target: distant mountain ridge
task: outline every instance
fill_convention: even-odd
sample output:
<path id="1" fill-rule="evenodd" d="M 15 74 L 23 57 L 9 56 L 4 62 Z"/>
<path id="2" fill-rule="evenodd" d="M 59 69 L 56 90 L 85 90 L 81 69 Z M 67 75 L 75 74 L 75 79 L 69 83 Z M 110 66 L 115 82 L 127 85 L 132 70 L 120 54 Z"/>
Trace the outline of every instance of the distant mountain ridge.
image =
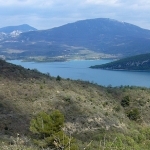
<path id="1" fill-rule="evenodd" d="M 14 31 L 26 32 L 31 31 L 36 31 L 37 29 L 28 25 L 29 24 L 21 24 L 23 25 L 13 26 L 9 26 L 0 28 L 0 32 L 6 33 L 6 34 L 10 33 Z"/>
<path id="2" fill-rule="evenodd" d="M 19 58 L 39 57 L 39 56 L 46 57 L 60 57 L 64 59 L 64 60 L 69 59 L 76 59 L 80 58 L 87 59 L 91 58 L 92 59 L 108 58 L 110 54 L 112 58 L 113 57 L 123 57 L 136 55 L 140 54 L 149 53 L 150 47 L 150 30 L 143 29 L 137 26 L 128 23 L 116 21 L 116 20 L 105 18 L 99 18 L 93 19 L 83 20 L 46 30 L 42 30 L 27 32 L 19 34 L 16 38 L 13 38 L 6 42 L 0 43 L 4 49 L 14 49 L 21 50 L 21 53 L 15 53 L 15 57 Z M 0 54 L 8 56 L 6 57 L 14 57 L 14 54 L 9 55 L 5 52 Z M 90 57 L 88 56 L 90 52 Z M 14 43 L 15 40 L 15 45 Z M 0 51 L 1 53 L 1 48 Z"/>
<path id="3" fill-rule="evenodd" d="M 140 37 L 150 38 L 150 30 L 140 28 L 140 27 L 124 22 L 119 22 L 119 21 L 107 18 L 99 18 L 95 19 L 91 19 L 78 21 L 73 23 L 69 23 L 61 26 L 46 30 L 34 32 L 26 33 L 20 35 L 20 38 L 24 38 L 24 36 L 28 36 L 30 39 L 31 40 L 59 40 L 63 41 L 68 40 L 71 38 L 77 39 L 78 38 L 83 38 L 92 39 L 93 36 L 99 38 L 98 35 L 104 34 L 109 35 L 125 36 L 138 37 L 142 38 Z M 92 35 L 92 37 L 87 37 L 87 35 Z M 40 35 L 45 35 L 45 37 L 44 37 Z M 38 35 L 36 36 L 33 35 Z"/>
<path id="4" fill-rule="evenodd" d="M 9 26 L 0 28 L 0 40 L 4 40 L 11 37 L 15 37 L 24 32 L 34 31 L 38 30 L 37 29 L 26 24 L 21 24 L 23 25 L 13 26 Z"/>
<path id="5" fill-rule="evenodd" d="M 91 68 L 96 69 L 100 69 L 115 70 L 125 70 L 140 71 L 150 71 L 150 53 L 146 53 L 148 54 L 143 54 L 130 57 L 129 57 L 122 59 L 112 62 L 106 64 L 91 66 Z"/>

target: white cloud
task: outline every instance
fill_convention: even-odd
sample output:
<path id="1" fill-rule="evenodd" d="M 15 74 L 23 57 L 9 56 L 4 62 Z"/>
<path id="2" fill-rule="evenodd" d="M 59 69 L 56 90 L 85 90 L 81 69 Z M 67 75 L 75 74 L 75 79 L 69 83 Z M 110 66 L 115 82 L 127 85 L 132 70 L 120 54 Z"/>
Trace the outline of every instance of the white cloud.
<path id="1" fill-rule="evenodd" d="M 41 7 L 46 6 L 47 7 L 52 5 L 53 3 L 53 1 L 51 0 L 45 1 L 47 0 L 7 0 L 3 1 L 5 0 L 0 0 L 0 6 L 6 6 L 4 7 L 9 6 L 32 6 L 32 7 L 36 6 L 37 7 Z"/>
<path id="2" fill-rule="evenodd" d="M 150 1 L 148 0 L 129 0 L 123 1 L 125 0 L 120 0 L 120 2 L 122 5 L 123 6 L 127 8 L 132 8 L 133 10 L 138 9 L 136 10 L 140 10 L 144 8 L 145 9 L 150 8 Z"/>
<path id="3" fill-rule="evenodd" d="M 97 4 L 110 5 L 114 5 L 118 4 L 118 0 L 86 0 L 87 3 L 93 4 Z"/>
<path id="4" fill-rule="evenodd" d="M 150 15 L 150 1 L 148 0 L 69 0 L 71 1 L 63 0 L 8 0 L 0 0 L 0 19 L 2 20 L 0 26 L 5 26 L 10 25 L 13 23 L 22 24 L 23 22 L 26 23 L 30 24 L 40 29 L 41 28 L 49 28 L 72 22 L 83 19 L 96 18 L 109 18 L 127 22 L 142 26 L 150 29 L 149 13 Z"/>

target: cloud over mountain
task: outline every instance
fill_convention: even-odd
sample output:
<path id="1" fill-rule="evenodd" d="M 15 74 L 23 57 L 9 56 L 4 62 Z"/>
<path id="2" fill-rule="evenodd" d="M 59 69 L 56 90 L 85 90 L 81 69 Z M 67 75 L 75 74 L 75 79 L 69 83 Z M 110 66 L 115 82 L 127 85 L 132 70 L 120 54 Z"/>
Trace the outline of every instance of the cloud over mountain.
<path id="1" fill-rule="evenodd" d="M 50 1 L 44 0 L 4 0 L 6 1 L 0 0 L 0 14 L 1 20 L 3 20 L 0 27 L 2 27 L 10 25 L 15 25 L 25 23 L 29 24 L 39 29 L 46 29 L 65 24 L 69 22 L 73 22 L 79 20 L 95 18 L 110 18 L 135 24 L 144 28 L 150 28 L 149 14 L 150 12 L 150 1 L 144 0 L 125 0 L 127 1 L 121 0 L 111 0 L 107 1 L 103 0 L 81 0 L 83 1 L 77 0 L 66 1 L 58 0 L 48 0 Z"/>

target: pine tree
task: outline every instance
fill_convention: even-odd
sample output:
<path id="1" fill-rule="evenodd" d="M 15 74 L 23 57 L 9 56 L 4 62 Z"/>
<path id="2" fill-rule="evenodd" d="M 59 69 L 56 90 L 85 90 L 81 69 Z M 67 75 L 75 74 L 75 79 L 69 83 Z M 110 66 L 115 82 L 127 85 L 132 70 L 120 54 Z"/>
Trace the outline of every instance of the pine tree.
<path id="1" fill-rule="evenodd" d="M 74 138 L 70 137 L 72 136 L 67 136 L 63 130 L 64 124 L 64 116 L 60 111 L 56 110 L 49 114 L 48 114 L 44 112 L 40 112 L 36 117 L 31 120 L 30 125 L 30 130 L 33 134 L 35 138 L 34 141 L 37 145 L 43 148 L 44 147 L 48 147 L 53 148 L 57 150 L 78 150 L 78 146 L 76 146 Z"/>

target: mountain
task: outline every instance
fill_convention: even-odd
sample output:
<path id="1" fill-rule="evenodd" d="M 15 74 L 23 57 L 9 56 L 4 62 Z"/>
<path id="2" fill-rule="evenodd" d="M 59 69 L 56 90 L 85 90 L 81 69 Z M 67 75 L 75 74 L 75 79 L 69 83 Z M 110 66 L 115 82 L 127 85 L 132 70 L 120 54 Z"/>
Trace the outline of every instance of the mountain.
<path id="1" fill-rule="evenodd" d="M 96 69 L 100 68 L 102 69 L 117 70 L 126 70 L 141 71 L 150 71 L 150 53 L 146 53 L 148 54 L 143 54 L 130 57 L 129 57 L 122 59 L 112 62 L 106 64 L 91 66 L 91 68 L 95 68 Z"/>
<path id="2" fill-rule="evenodd" d="M 26 24 L 22 24 L 24 25 L 13 26 L 9 26 L 1 28 L 0 27 L 0 32 L 2 32 L 8 34 L 12 33 L 14 31 L 26 32 L 31 31 L 36 31 L 37 29 Z"/>
<path id="3" fill-rule="evenodd" d="M 0 54 L 9 57 L 27 58 L 32 57 L 32 58 L 37 57 L 57 58 L 70 59 L 79 59 L 77 58 L 86 59 L 94 59 L 116 57 L 123 57 L 130 56 L 138 54 L 148 53 L 150 48 L 150 30 L 143 29 L 137 26 L 128 23 L 116 21 L 116 20 L 105 18 L 99 18 L 95 19 L 82 20 L 72 23 L 67 24 L 62 26 L 46 30 L 34 31 L 23 33 L 16 37 L 6 41 L 0 43 L 3 48 L 3 52 L 5 52 Z M 16 49 L 22 52 L 8 55 L 7 49 Z"/>
<path id="4" fill-rule="evenodd" d="M 139 27 L 128 23 L 116 21 L 116 20 L 104 18 L 97 18 L 99 19 L 94 19 L 84 20 L 78 21 L 74 23 L 70 23 L 62 26 L 47 30 L 34 32 L 27 33 L 20 35 L 20 39 L 22 39 L 26 40 L 26 37 L 30 38 L 30 40 L 35 41 L 41 40 L 50 41 L 55 41 L 64 43 L 68 42 L 70 44 L 72 41 L 72 44 L 79 44 L 84 45 L 82 44 L 88 40 L 94 41 L 97 40 L 101 40 L 103 36 L 109 36 L 128 37 L 149 38 L 150 36 L 150 30 L 143 29 Z"/>
<path id="5" fill-rule="evenodd" d="M 0 40 L 5 40 L 3 39 L 10 37 L 8 38 L 12 37 L 15 37 L 19 35 L 20 33 L 32 31 L 36 31 L 38 29 L 34 29 L 36 28 L 30 26 L 26 24 L 22 24 L 24 25 L 13 26 L 9 26 L 1 28 L 0 29 Z"/>
<path id="6" fill-rule="evenodd" d="M 150 138 L 149 136 L 150 132 L 150 111 L 149 107 L 150 95 L 150 89 L 137 87 L 110 87 L 112 86 L 105 87 L 79 80 L 75 81 L 68 79 L 56 78 L 52 77 L 48 74 L 43 74 L 34 69 L 35 70 L 26 69 L 20 66 L 14 65 L 1 60 L 0 61 L 0 132 L 0 149 L 4 150 L 9 149 L 14 150 L 18 149 L 31 150 L 37 150 L 44 149 L 33 145 L 34 138 L 39 136 L 37 133 L 34 137 L 29 130 L 30 124 L 30 120 L 36 116 L 40 112 L 45 112 L 49 114 L 52 111 L 57 109 L 65 116 L 65 126 L 64 130 L 68 136 L 74 137 L 80 149 L 84 149 L 91 141 L 90 149 L 94 150 L 115 148 L 116 149 L 133 149 L 133 147 L 137 150 L 149 150 Z M 39 121 L 39 125 L 42 125 L 42 121 L 40 117 Z M 31 148 L 24 148 L 31 145 L 35 147 Z M 45 125 L 41 127 L 45 129 Z M 59 135 L 55 139 L 59 139 Z"/>

